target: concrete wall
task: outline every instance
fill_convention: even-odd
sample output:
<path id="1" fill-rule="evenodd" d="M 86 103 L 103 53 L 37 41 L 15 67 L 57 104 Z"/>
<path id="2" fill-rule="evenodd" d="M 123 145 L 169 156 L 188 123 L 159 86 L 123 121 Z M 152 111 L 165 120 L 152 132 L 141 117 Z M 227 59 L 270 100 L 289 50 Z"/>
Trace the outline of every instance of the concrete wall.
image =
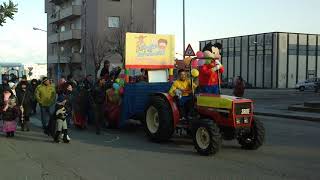
<path id="1" fill-rule="evenodd" d="M 317 48 L 318 46 L 317 53 L 317 77 L 320 77 L 320 44 L 319 46 L 320 42 L 320 35 L 317 36 L 318 39 L 317 44 L 318 45 Z"/>
<path id="2" fill-rule="evenodd" d="M 272 54 L 274 54 L 273 45 L 272 46 L 273 38 L 273 33 L 267 33 L 269 34 L 265 34 L 264 39 L 265 37 L 264 43 L 265 41 L 265 47 L 264 66 L 263 87 L 267 88 L 271 88 L 272 86 L 272 71 L 273 71 L 272 67 L 273 61 Z"/>
<path id="3" fill-rule="evenodd" d="M 290 88 L 294 88 L 296 83 L 297 83 L 297 55 L 293 52 L 296 51 L 293 47 L 297 46 L 298 35 L 296 34 L 289 34 L 289 47 L 291 46 L 291 49 L 289 48 L 289 53 L 288 68 L 289 66 L 288 73 L 288 87 Z"/>
<path id="4" fill-rule="evenodd" d="M 305 53 L 303 53 L 305 50 L 301 48 L 301 45 L 307 45 L 307 35 L 304 35 L 300 34 L 299 37 L 299 45 L 300 45 L 299 49 L 298 66 L 298 82 L 301 81 L 306 80 L 307 78 L 307 57 Z"/>
<path id="5" fill-rule="evenodd" d="M 248 36 L 244 36 L 243 38 L 242 36 L 242 41 L 241 58 L 241 76 L 242 76 L 244 80 L 248 81 L 248 44 L 249 40 Z"/>
<path id="6" fill-rule="evenodd" d="M 234 53 L 235 58 L 234 61 L 235 59 L 235 64 L 233 65 L 235 65 L 234 69 L 235 68 L 234 72 L 235 72 L 234 76 L 240 76 L 241 74 L 240 70 L 241 72 L 241 37 L 236 37 L 235 40 L 235 48 L 234 46 L 235 53 L 234 51 L 235 55 Z"/>
<path id="7" fill-rule="evenodd" d="M 279 48 L 278 65 L 278 88 L 286 88 L 287 76 L 287 43 L 288 37 L 286 33 L 279 33 Z"/>
<path id="8" fill-rule="evenodd" d="M 277 50 L 279 50 L 278 41 L 278 37 L 279 37 L 278 33 L 274 33 L 273 36 L 273 57 L 272 74 L 272 88 L 277 88 L 277 78 L 278 80 L 277 76 L 278 70 L 277 72 L 278 60 L 278 55 L 279 51 Z"/>
<path id="9" fill-rule="evenodd" d="M 255 86 L 256 76 L 255 78 L 256 64 L 256 60 L 255 56 L 256 56 L 255 52 L 256 46 L 255 48 L 256 37 L 254 36 L 249 36 L 249 60 L 248 64 L 249 62 L 248 71 L 249 71 L 248 76 L 249 74 L 248 78 L 248 82 L 254 86 Z"/>
<path id="10" fill-rule="evenodd" d="M 256 61 L 256 75 L 255 73 L 256 79 L 256 87 L 262 88 L 263 86 L 263 81 L 264 63 L 264 56 L 263 52 L 264 44 L 264 35 L 262 34 L 258 35 L 257 34 L 256 45 L 257 52 Z"/>
<path id="11" fill-rule="evenodd" d="M 308 59 L 307 74 L 308 78 L 311 78 L 316 76 L 316 57 L 314 53 L 315 53 L 314 49 L 316 49 L 316 40 L 317 36 L 315 35 L 309 35 L 308 38 L 308 48 L 309 46 L 308 53 Z"/>
<path id="12" fill-rule="evenodd" d="M 228 78 L 233 78 L 234 76 L 234 38 L 230 38 L 228 39 L 229 41 L 228 56 Z"/>
<path id="13" fill-rule="evenodd" d="M 222 62 L 221 62 L 223 65 L 225 69 L 225 70 L 222 76 L 225 78 L 228 78 L 228 58 L 227 53 L 228 55 L 228 49 L 226 48 L 228 45 L 228 39 L 223 39 L 222 42 L 223 49 Z M 204 47 L 203 45 L 202 47 Z M 202 48 L 201 49 L 202 51 Z"/>

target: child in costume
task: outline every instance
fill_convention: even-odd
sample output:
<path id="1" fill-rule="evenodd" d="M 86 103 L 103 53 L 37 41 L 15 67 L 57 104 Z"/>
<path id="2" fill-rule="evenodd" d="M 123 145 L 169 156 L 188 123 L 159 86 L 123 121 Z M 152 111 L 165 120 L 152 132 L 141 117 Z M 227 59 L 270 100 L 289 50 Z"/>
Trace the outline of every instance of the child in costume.
<path id="1" fill-rule="evenodd" d="M 54 140 L 56 143 L 60 143 L 60 142 L 62 138 L 64 143 L 69 143 L 70 141 L 70 139 L 68 135 L 68 130 L 66 116 L 67 118 L 66 106 L 65 108 L 66 101 L 64 98 L 64 96 L 59 96 L 57 100 L 55 115 L 56 123 L 55 133 Z"/>
<path id="2" fill-rule="evenodd" d="M 7 88 L 3 90 L 2 99 L 3 97 L 1 105 L 0 112 L 2 114 L 3 126 L 3 132 L 7 134 L 5 135 L 8 137 L 14 137 L 14 134 L 16 130 L 16 121 L 19 116 L 20 116 L 20 112 L 19 108 L 16 104 L 16 99 L 12 92 L 9 88 Z"/>
<path id="3" fill-rule="evenodd" d="M 220 50 L 222 49 L 222 45 L 220 43 L 216 43 L 213 45 L 210 43 L 203 48 L 204 57 L 208 58 L 212 58 L 211 60 L 207 60 L 205 64 L 204 65 L 200 67 L 199 84 L 200 88 L 200 92 L 202 93 L 219 94 L 219 79 L 220 73 L 224 73 L 224 68 L 222 64 L 221 64 L 219 60 L 221 59 Z"/>

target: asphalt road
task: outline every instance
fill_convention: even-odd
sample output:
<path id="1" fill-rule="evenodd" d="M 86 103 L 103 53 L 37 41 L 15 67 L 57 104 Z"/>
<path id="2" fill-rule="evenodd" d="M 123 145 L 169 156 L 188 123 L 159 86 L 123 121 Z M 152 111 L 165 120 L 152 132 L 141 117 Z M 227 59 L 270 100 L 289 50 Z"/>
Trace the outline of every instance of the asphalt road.
<path id="1" fill-rule="evenodd" d="M 181 138 L 176 138 L 171 142 L 164 144 L 151 143 L 147 139 L 141 129 L 109 130 L 98 136 L 92 131 L 72 130 L 71 135 L 72 140 L 71 144 L 53 144 L 51 139 L 43 135 L 38 128 L 34 127 L 32 132 L 17 132 L 17 137 L 10 139 L 0 135 L 0 180 L 7 180 L 110 180 L 136 180 L 164 179 L 173 180 L 194 180 L 233 179 L 237 180 L 260 179 L 286 179 L 291 180 L 312 179 L 316 180 L 320 179 L 320 123 L 265 117 L 259 117 L 264 123 L 267 131 L 266 144 L 260 149 L 256 151 L 250 151 L 242 150 L 238 144 L 234 141 L 223 143 L 223 147 L 219 154 L 213 157 L 202 157 L 196 153 L 190 140 Z"/>

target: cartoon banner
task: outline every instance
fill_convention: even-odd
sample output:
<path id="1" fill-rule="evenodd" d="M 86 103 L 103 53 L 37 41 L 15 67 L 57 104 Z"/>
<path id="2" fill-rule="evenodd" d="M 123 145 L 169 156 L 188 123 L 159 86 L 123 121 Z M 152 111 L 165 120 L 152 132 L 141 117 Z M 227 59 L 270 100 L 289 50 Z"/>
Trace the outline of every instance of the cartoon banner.
<path id="1" fill-rule="evenodd" d="M 156 34 L 136 33 L 126 33 L 126 53 L 125 68 L 129 69 L 130 68 L 136 68 L 157 69 L 172 68 L 174 67 L 175 49 L 175 41 L 173 35 L 160 35 Z"/>

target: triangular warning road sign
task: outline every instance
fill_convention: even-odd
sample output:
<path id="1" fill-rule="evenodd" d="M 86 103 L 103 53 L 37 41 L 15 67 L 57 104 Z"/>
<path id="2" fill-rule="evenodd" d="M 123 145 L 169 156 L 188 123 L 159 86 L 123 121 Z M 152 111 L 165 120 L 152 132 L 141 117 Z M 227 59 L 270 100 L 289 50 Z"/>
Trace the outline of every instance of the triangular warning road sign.
<path id="1" fill-rule="evenodd" d="M 185 51 L 185 56 L 195 56 L 195 54 L 193 50 L 193 49 L 189 43 Z"/>

